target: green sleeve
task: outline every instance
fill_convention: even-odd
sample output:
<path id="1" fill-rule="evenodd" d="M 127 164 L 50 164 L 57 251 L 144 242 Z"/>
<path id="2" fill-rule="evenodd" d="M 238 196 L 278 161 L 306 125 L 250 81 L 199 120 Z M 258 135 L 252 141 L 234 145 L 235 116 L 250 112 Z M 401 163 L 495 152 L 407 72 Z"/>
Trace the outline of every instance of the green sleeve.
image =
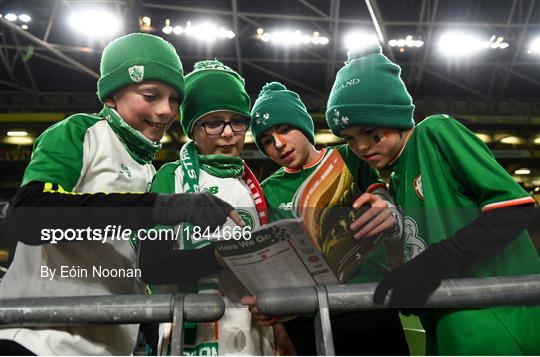
<path id="1" fill-rule="evenodd" d="M 283 218 L 279 214 L 278 210 L 273 203 L 274 202 L 272 194 L 273 190 L 272 189 L 272 176 L 264 180 L 261 184 L 261 188 L 265 197 L 268 210 L 269 214 L 269 223 L 277 221 Z"/>
<path id="2" fill-rule="evenodd" d="M 353 152 L 348 145 L 342 145 L 337 148 L 342 156 L 349 169 L 351 173 L 355 178 L 359 188 L 363 192 L 368 191 L 372 191 L 372 187 L 385 185 L 385 182 L 381 179 L 379 174 L 377 170 L 373 168 L 366 162 L 358 158 Z"/>
<path id="3" fill-rule="evenodd" d="M 175 173 L 176 169 L 180 166 L 180 160 L 175 162 L 167 163 L 160 168 L 154 177 L 150 190 L 150 192 L 162 193 L 166 193 L 171 194 L 175 193 Z"/>
<path id="4" fill-rule="evenodd" d="M 72 191 L 80 177 L 83 164 L 83 144 L 87 129 L 96 123 L 101 119 L 98 117 L 82 114 L 76 114 L 52 126 L 39 136 L 34 144 L 31 160 L 25 171 L 21 186 L 23 186 L 32 181 L 48 182 L 60 185 L 65 191 Z"/>
<path id="5" fill-rule="evenodd" d="M 477 136 L 456 120 L 447 116 L 440 116 L 440 118 L 431 118 L 436 120 L 430 130 L 431 140 L 440 154 L 447 162 L 455 174 L 454 176 L 469 193 L 479 206 L 484 209 L 499 206 L 510 206 L 534 201 L 530 195 L 519 186 L 511 176 L 497 161 L 489 149 Z"/>

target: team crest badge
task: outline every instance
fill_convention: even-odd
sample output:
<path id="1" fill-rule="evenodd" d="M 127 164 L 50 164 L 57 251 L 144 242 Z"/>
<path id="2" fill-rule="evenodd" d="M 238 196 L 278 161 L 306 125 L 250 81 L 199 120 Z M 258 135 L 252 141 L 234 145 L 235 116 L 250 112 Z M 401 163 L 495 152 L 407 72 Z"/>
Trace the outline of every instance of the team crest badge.
<path id="1" fill-rule="evenodd" d="M 236 209 L 237 212 L 245 224 L 245 226 L 250 228 L 251 229 L 255 228 L 254 227 L 254 218 L 248 211 L 241 209 Z"/>
<path id="2" fill-rule="evenodd" d="M 140 65 L 134 65 L 136 66 L 129 67 L 128 70 L 129 75 L 132 80 L 132 81 L 137 83 L 142 81 L 144 76 L 144 66 Z"/>
<path id="3" fill-rule="evenodd" d="M 418 226 L 415 220 L 411 217 L 406 216 L 404 219 L 404 238 L 403 245 L 404 251 L 403 251 L 405 262 L 409 261 L 427 249 L 427 245 L 421 237 L 420 239 Z"/>
<path id="4" fill-rule="evenodd" d="M 419 198 L 423 200 L 424 200 L 423 184 L 421 175 L 420 175 L 416 177 L 414 181 L 414 185 L 415 191 Z"/>

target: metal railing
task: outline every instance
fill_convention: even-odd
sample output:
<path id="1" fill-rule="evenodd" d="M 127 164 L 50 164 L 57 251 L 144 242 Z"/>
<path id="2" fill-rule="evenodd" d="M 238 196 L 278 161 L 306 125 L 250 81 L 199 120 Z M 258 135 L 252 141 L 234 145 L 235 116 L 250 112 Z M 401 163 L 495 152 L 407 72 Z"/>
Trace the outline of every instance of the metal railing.
<path id="1" fill-rule="evenodd" d="M 181 355 L 183 351 L 183 329 L 185 321 L 202 322 L 216 321 L 222 317 L 225 311 L 225 304 L 221 297 L 208 294 L 171 294 L 167 295 L 117 295 L 74 297 L 26 298 L 0 300 L 0 327 L 28 327 L 93 324 L 123 324 L 153 322 L 173 322 L 173 333 L 171 337 L 171 354 L 176 355 Z"/>
<path id="2" fill-rule="evenodd" d="M 27 298 L 0 300 L 0 327 L 23 326 L 48 326 L 94 324 L 120 324 L 154 322 L 173 322 L 173 334 L 171 340 L 171 354 L 181 356 L 183 349 L 183 321 L 208 322 L 220 319 L 224 314 L 225 306 L 221 297 L 208 294 L 178 294 L 176 295 L 119 295 L 75 297 Z M 352 284 L 266 290 L 260 293 L 256 303 L 262 313 L 281 316 L 292 315 L 315 314 L 315 333 L 318 355 L 334 355 L 335 351 L 332 336 L 330 314 L 351 311 L 383 308 L 388 305 L 388 300 L 382 305 L 376 305 L 371 301 L 377 284 Z M 430 308 L 475 308 L 489 306 L 517 306 L 540 305 L 540 275 L 514 276 L 444 280 L 441 285 L 429 298 L 425 307 Z"/>
<path id="3" fill-rule="evenodd" d="M 276 316 L 315 314 L 315 335 L 318 355 L 335 355 L 330 318 L 330 313 L 335 313 L 374 309 L 380 309 L 388 305 L 388 297 L 383 305 L 375 305 L 372 300 L 377 283 L 367 284 L 333 285 L 299 288 L 273 289 L 264 291 L 257 297 L 257 307 L 264 314 Z M 438 289 L 431 295 L 426 304 L 425 308 L 476 308 L 490 306 L 515 306 L 540 305 L 540 275 L 525 275 L 519 276 L 455 279 L 443 281 Z"/>

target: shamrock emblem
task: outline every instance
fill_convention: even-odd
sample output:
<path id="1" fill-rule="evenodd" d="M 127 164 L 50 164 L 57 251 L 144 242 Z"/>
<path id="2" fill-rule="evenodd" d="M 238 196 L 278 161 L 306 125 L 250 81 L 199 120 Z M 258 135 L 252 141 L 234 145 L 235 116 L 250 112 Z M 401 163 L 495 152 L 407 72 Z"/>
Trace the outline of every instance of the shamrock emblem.
<path id="1" fill-rule="evenodd" d="M 255 121 L 257 125 L 266 125 L 267 123 L 267 121 L 270 117 L 269 113 L 265 113 L 261 116 L 262 115 L 258 112 L 256 112 L 255 115 Z"/>
<path id="2" fill-rule="evenodd" d="M 334 109 L 333 112 L 333 122 L 335 126 L 341 126 L 343 129 L 349 122 L 349 118 L 346 116 L 341 116 L 340 118 L 340 113 L 338 110 Z"/>
<path id="3" fill-rule="evenodd" d="M 144 77 L 144 66 L 140 65 L 136 65 L 128 68 L 128 73 L 132 81 L 137 83 L 142 81 Z"/>

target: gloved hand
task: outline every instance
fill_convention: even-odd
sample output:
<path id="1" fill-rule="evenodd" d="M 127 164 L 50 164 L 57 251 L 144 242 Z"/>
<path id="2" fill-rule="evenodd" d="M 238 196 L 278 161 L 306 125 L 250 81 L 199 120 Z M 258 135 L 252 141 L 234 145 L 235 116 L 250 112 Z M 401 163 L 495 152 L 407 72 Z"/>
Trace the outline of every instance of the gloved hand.
<path id="1" fill-rule="evenodd" d="M 415 310 L 423 307 L 429 297 L 440 285 L 441 281 L 448 273 L 448 268 L 437 252 L 430 247 L 415 258 L 400 266 L 392 270 L 378 285 L 375 291 L 373 298 L 374 303 L 379 305 L 383 303 L 389 291 L 392 290 L 389 303 L 389 307 L 394 308 L 400 308 L 403 314 L 408 315 L 415 312 Z"/>
<path id="2" fill-rule="evenodd" d="M 193 193 L 167 194 L 157 194 L 152 213 L 153 224 L 174 225 L 181 223 L 190 223 L 195 226 L 199 226 L 203 230 L 207 228 L 214 229 L 223 225 L 229 216 L 238 226 L 243 226 L 244 224 L 241 218 L 231 205 L 219 198 L 209 193 L 203 192 L 197 192 Z"/>

